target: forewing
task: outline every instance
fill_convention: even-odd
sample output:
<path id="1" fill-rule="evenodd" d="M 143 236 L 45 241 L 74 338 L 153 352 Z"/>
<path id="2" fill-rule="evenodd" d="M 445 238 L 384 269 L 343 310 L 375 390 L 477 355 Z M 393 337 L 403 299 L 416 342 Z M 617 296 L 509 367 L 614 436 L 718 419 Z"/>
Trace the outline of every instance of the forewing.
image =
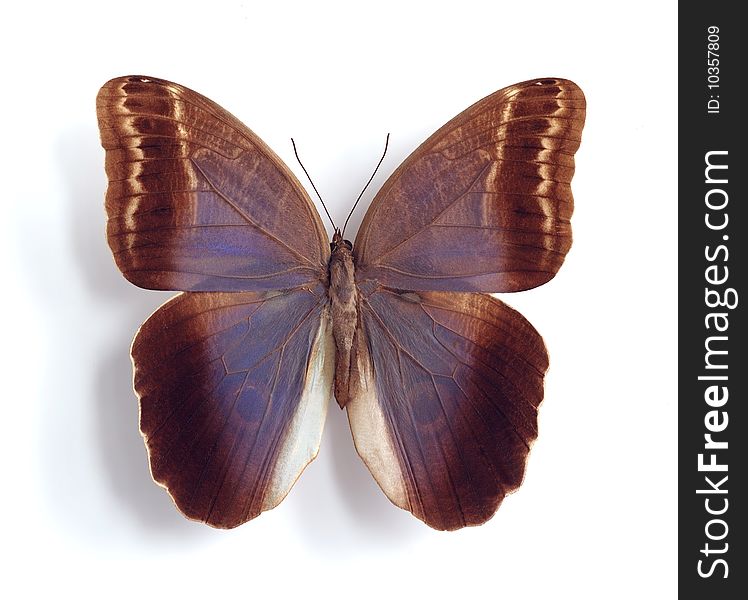
<path id="1" fill-rule="evenodd" d="M 97 112 L 102 144 L 106 151 L 106 171 L 109 181 L 106 199 L 108 241 L 120 270 L 135 284 L 149 289 L 216 291 L 257 291 L 287 289 L 317 280 L 325 272 L 330 245 L 318 214 L 298 181 L 277 156 L 247 127 L 212 101 L 180 85 L 150 77 L 130 76 L 111 80 L 102 87 L 97 98 Z"/>
<path id="2" fill-rule="evenodd" d="M 579 145 L 585 116 L 585 98 L 575 83 L 560 79 L 540 79 L 509 86 L 476 103 L 432 135 L 395 171 L 375 198 L 361 226 L 354 247 L 359 282 L 370 278 L 392 287 L 415 290 L 506 292 L 533 288 L 551 279 L 560 267 L 572 242 L 570 222 L 573 206 L 570 184 L 574 170 L 574 154 Z"/>
<path id="3" fill-rule="evenodd" d="M 133 341 L 134 387 L 140 399 L 140 428 L 148 449 L 152 477 L 167 489 L 179 509 L 188 517 L 221 528 L 235 527 L 280 503 L 307 464 L 316 457 L 332 386 L 334 362 L 332 339 L 325 291 L 321 285 L 312 291 L 302 289 L 284 293 L 183 293 L 167 303 L 147 320 Z"/>
<path id="4" fill-rule="evenodd" d="M 436 529 L 449 530 L 483 523 L 494 514 L 505 495 L 521 485 L 530 446 L 537 435 L 537 410 L 543 396 L 543 379 L 549 363 L 542 338 L 519 313 L 488 295 L 471 293 L 403 292 L 380 288 L 362 298 L 362 325 L 366 341 L 359 343 L 360 388 L 347 405 L 350 424 L 358 452 L 389 499 Z"/>

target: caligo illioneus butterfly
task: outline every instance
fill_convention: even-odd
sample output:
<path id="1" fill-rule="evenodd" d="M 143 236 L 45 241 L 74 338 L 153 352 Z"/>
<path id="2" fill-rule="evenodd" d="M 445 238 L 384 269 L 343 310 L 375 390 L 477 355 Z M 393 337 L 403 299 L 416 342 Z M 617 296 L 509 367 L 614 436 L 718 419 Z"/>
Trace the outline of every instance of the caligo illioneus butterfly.
<path id="1" fill-rule="evenodd" d="M 399 166 L 372 201 L 353 245 L 337 229 L 331 243 L 308 194 L 285 164 L 250 130 L 216 103 L 180 85 L 151 77 L 127 76 L 108 81 L 97 95 L 97 111 L 109 183 L 106 195 L 108 241 L 117 265 L 128 280 L 142 288 L 182 291 L 145 321 L 133 341 L 134 387 L 141 403 L 140 423 L 154 480 L 167 489 L 182 514 L 217 527 L 232 528 L 279 504 L 317 452 L 330 397 L 346 408 L 356 449 L 388 498 L 432 527 L 449 530 L 484 523 L 522 480 L 530 445 L 537 435 L 537 417 L 548 360 L 543 340 L 526 318 L 487 293 L 528 290 L 553 278 L 571 245 L 572 177 L 585 116 L 585 98 L 575 83 L 553 77 L 511 85 L 476 103 L 438 130 Z"/>

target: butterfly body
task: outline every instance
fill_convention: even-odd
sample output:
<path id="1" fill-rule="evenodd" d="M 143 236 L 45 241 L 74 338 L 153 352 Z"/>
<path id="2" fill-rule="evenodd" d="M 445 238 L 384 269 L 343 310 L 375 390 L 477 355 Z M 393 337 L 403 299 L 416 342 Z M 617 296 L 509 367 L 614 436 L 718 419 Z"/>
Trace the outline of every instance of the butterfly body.
<path id="1" fill-rule="evenodd" d="M 106 195 L 107 237 L 117 265 L 129 281 L 143 288 L 182 291 L 145 321 L 133 341 L 134 388 L 140 403 L 140 429 L 146 443 L 151 473 L 187 517 L 221 528 L 235 527 L 278 505 L 318 451 L 328 405 L 333 395 L 347 412 L 356 450 L 389 500 L 436 529 L 451 530 L 486 522 L 523 479 L 529 450 L 538 433 L 537 421 L 548 357 L 543 339 L 523 316 L 488 293 L 525 291 L 553 279 L 571 246 L 572 176 L 585 116 L 585 96 L 573 82 L 558 78 L 537 79 L 508 86 L 475 103 L 435 132 L 395 170 L 371 203 L 353 244 L 336 232 L 331 243 L 311 199 L 291 171 L 257 135 L 213 101 L 179 84 L 151 77 L 125 76 L 108 81 L 97 95 L 97 112 L 109 184 Z"/>
<path id="2" fill-rule="evenodd" d="M 354 258 L 350 242 L 344 241 L 340 233 L 336 231 L 331 246 L 331 255 L 329 265 L 329 295 L 331 304 L 332 328 L 336 351 L 335 397 L 340 407 L 344 408 L 350 397 L 349 385 L 355 385 L 357 373 L 351 370 L 358 364 L 357 349 L 353 344 L 359 322 L 358 313 L 358 295 L 355 279 L 355 271 Z"/>

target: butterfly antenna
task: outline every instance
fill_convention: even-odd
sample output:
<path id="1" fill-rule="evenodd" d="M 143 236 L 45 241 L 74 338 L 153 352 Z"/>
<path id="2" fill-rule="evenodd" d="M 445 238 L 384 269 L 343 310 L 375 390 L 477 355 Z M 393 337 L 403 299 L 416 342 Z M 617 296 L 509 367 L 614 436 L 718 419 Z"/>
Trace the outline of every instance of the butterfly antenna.
<path id="1" fill-rule="evenodd" d="M 293 138 L 291 138 L 293 149 L 297 160 L 307 177 L 323 207 L 325 212 L 333 227 L 333 230 L 337 232 L 338 230 L 322 198 L 310 176 L 303 164 L 300 158 Z"/>
<path id="2" fill-rule="evenodd" d="M 374 178 L 385 157 L 387 151 L 390 134 L 388 133 L 386 137 L 385 145 L 384 150 L 380 159 L 370 178 L 362 190 L 354 204 L 344 224 L 343 230 L 341 235 L 345 236 L 344 235 L 348 222 L 361 198 L 371 182 Z"/>

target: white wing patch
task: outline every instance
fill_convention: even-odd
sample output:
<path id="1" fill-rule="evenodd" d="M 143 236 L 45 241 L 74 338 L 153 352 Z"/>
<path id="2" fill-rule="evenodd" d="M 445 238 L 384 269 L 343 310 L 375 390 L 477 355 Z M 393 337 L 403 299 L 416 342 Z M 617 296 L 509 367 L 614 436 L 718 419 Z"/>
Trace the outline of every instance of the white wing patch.
<path id="1" fill-rule="evenodd" d="M 373 371 L 367 355 L 360 352 L 359 357 L 358 371 L 361 375 L 358 393 L 350 399 L 346 406 L 350 426 L 357 452 L 387 497 L 397 506 L 406 510 L 411 510 L 399 461 L 395 453 L 390 430 L 386 423 L 377 397 Z"/>
<path id="2" fill-rule="evenodd" d="M 312 347 L 302 396 L 284 440 L 265 495 L 262 511 L 272 509 L 283 500 L 305 468 L 318 454 L 323 429 L 330 399 L 333 393 L 335 350 L 329 311 L 325 310 L 322 315 L 320 326 Z"/>

